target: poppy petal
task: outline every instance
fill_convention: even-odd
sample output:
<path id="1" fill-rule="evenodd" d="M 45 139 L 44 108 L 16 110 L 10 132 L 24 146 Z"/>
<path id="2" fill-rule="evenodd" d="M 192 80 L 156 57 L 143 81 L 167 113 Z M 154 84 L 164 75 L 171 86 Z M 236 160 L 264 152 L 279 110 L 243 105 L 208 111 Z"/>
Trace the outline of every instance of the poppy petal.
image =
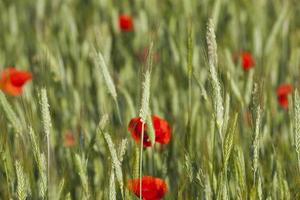
<path id="1" fill-rule="evenodd" d="M 133 20 L 131 16 L 126 14 L 122 14 L 124 15 L 120 15 L 119 18 L 119 26 L 121 30 L 125 32 L 129 32 L 132 31 L 133 27 Z"/>
<path id="2" fill-rule="evenodd" d="M 141 181 L 142 183 L 142 196 L 143 200 L 158 200 L 162 198 L 164 198 L 163 197 L 167 191 L 167 186 L 165 182 L 162 179 L 150 176 L 143 176 Z M 140 179 L 132 179 L 128 181 L 128 186 L 129 190 L 133 192 L 138 197 L 140 197 L 141 196 L 140 191 Z"/>
<path id="3" fill-rule="evenodd" d="M 281 84 L 277 89 L 277 96 L 286 95 L 290 93 L 293 89 L 292 85 L 288 84 Z"/>
<path id="4" fill-rule="evenodd" d="M 171 136 L 171 129 L 167 121 L 158 117 L 159 116 L 153 115 L 152 117 L 152 121 L 155 134 L 155 141 L 161 144 L 165 144 L 169 143 Z M 139 143 L 140 142 L 140 138 L 142 134 L 142 125 L 141 118 L 139 117 L 134 117 L 136 118 L 132 118 L 128 125 L 128 130 L 131 134 L 134 140 Z M 144 134 L 143 143 L 144 147 L 148 147 L 152 146 L 152 145 L 147 133 L 147 124 L 145 124 L 144 127 Z"/>
<path id="5" fill-rule="evenodd" d="M 242 66 L 245 71 L 249 70 L 251 68 L 255 65 L 255 61 L 254 60 L 252 57 L 252 55 L 248 52 L 242 52 L 241 54 Z"/>
<path id="6" fill-rule="evenodd" d="M 14 86 L 19 87 L 23 86 L 27 81 L 32 79 L 32 77 L 31 73 L 23 71 L 17 71 L 13 73 L 12 72 L 10 76 L 11 82 Z"/>
<path id="7" fill-rule="evenodd" d="M 277 89 L 276 91 L 277 95 L 278 102 L 281 107 L 285 109 L 289 108 L 288 107 L 289 102 L 288 101 L 288 94 L 290 94 L 292 92 L 293 88 L 293 86 L 289 84 L 281 84 Z"/>
<path id="8" fill-rule="evenodd" d="M 288 108 L 288 99 L 287 95 L 280 95 L 282 96 L 278 96 L 278 101 L 279 103 L 282 108 Z"/>
<path id="9" fill-rule="evenodd" d="M 154 130 L 155 128 L 156 138 L 156 142 L 163 144 L 165 144 L 169 143 L 171 136 L 171 130 L 169 125 L 167 121 L 163 119 L 159 118 L 159 117 L 154 115 L 152 118 L 153 122 Z"/>
<path id="10" fill-rule="evenodd" d="M 4 90 L 2 91 L 13 96 L 19 96 L 22 92 L 22 88 L 20 87 L 16 87 L 11 84 L 11 82 L 6 82 L 1 89 Z"/>
<path id="11" fill-rule="evenodd" d="M 13 96 L 17 96 L 21 94 L 22 92 L 22 87 L 27 81 L 32 79 L 32 76 L 30 72 L 22 71 L 20 71 L 12 67 L 9 67 L 2 71 L 1 76 L 0 83 L 0 87 L 2 91 Z"/>
<path id="12" fill-rule="evenodd" d="M 72 131 L 71 130 L 67 130 L 64 135 L 64 143 L 66 147 L 71 147 L 75 145 L 76 143 L 75 137 Z"/>
<path id="13" fill-rule="evenodd" d="M 141 118 L 139 117 L 138 117 L 131 119 L 128 126 L 128 130 L 131 134 L 134 140 L 138 143 L 140 143 L 140 138 L 142 134 L 142 125 Z M 144 132 L 143 145 L 144 147 L 148 147 L 151 146 L 151 142 L 147 134 L 147 127 L 145 123 L 144 128 Z"/>

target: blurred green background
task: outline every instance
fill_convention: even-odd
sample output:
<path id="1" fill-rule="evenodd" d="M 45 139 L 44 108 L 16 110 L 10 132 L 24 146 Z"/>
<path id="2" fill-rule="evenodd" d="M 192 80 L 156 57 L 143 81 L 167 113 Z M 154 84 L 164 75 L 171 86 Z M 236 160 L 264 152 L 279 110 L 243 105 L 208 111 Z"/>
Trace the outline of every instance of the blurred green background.
<path id="1" fill-rule="evenodd" d="M 105 140 L 96 130 L 101 117 L 107 114 L 109 119 L 105 129 L 111 136 L 118 149 L 123 138 L 129 139 L 122 165 L 125 189 L 127 180 L 134 176 L 137 144 L 133 140 L 127 130 L 127 123 L 140 112 L 143 75 L 146 69 L 146 53 L 150 43 L 154 44 L 154 58 L 152 67 L 150 108 L 153 113 L 168 120 L 172 129 L 172 138 L 170 144 L 163 146 L 157 145 L 144 151 L 143 174 L 160 177 L 167 182 L 168 189 L 164 199 L 300 199 L 300 180 L 294 141 L 293 106 L 291 97 L 288 111 L 280 108 L 277 101 L 276 89 L 280 83 L 289 83 L 298 89 L 300 70 L 300 3 L 296 0 L 171 0 L 122 0 L 0 0 L 0 70 L 11 66 L 33 72 L 33 81 L 25 86 L 23 95 L 19 97 L 1 97 L 0 124 L 0 199 L 22 199 L 17 191 L 19 186 L 15 161 L 20 162 L 23 168 L 24 182 L 24 193 L 30 199 L 110 199 L 109 173 L 113 170 L 111 156 Z M 225 180 L 226 186 L 220 197 L 221 174 L 223 169 L 222 149 L 214 119 L 213 101 L 206 42 L 206 30 L 209 17 L 214 21 L 218 48 L 218 76 L 221 83 L 222 94 L 229 121 L 238 113 L 237 127 L 235 132 Z M 33 127 L 40 151 L 47 155 L 47 143 L 41 111 L 40 88 L 46 88 L 49 102 L 52 125 L 50 132 L 50 175 L 46 189 L 40 185 L 41 176 L 39 167 L 35 160 L 28 127 Z M 93 54 L 95 49 L 102 53 L 117 89 L 120 113 L 123 124 L 119 124 L 117 106 L 109 93 Z M 258 104 L 262 108 L 259 144 L 257 181 L 253 177 L 253 152 L 256 112 Z M 249 71 L 243 71 L 239 60 L 234 62 L 233 57 L 243 51 L 250 51 L 257 65 Z M 124 32 L 120 29 L 118 20 L 121 14 L 131 15 L 134 23 L 133 31 Z M 75 138 L 76 144 L 70 148 L 65 145 L 65 131 L 71 131 Z M 123 199 L 116 180 L 117 199 Z M 8 115 L 15 113 L 19 123 L 15 123 Z M 124 199 L 135 199 L 128 190 Z M 188 38 L 192 39 L 192 48 L 188 48 Z M 253 98 L 254 84 L 258 89 Z M 189 55 L 193 62 L 187 63 Z M 192 76 L 188 75 L 192 65 Z M 80 157 L 82 165 L 78 167 Z"/>

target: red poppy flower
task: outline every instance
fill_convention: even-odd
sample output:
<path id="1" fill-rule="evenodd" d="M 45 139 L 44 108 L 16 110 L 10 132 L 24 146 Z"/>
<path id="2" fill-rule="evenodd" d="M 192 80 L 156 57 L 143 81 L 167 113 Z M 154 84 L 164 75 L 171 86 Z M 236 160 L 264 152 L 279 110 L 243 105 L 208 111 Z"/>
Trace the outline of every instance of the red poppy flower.
<path id="1" fill-rule="evenodd" d="M 133 20 L 131 16 L 126 14 L 122 14 L 124 15 L 120 15 L 119 18 L 119 26 L 121 30 L 125 32 L 129 32 L 133 30 Z"/>
<path id="2" fill-rule="evenodd" d="M 281 107 L 286 109 L 287 107 L 288 109 L 288 94 L 292 92 L 293 88 L 292 85 L 288 84 L 281 84 L 277 89 L 277 94 L 278 102 Z"/>
<path id="3" fill-rule="evenodd" d="M 32 79 L 32 75 L 30 72 L 24 71 L 20 71 L 14 68 L 10 67 L 8 68 L 7 68 L 2 72 L 0 82 L 0 87 L 2 91 L 6 93 L 11 95 L 16 96 L 20 95 L 22 92 L 22 88 L 24 84 L 28 81 Z"/>
<path id="4" fill-rule="evenodd" d="M 167 191 L 167 186 L 165 182 L 162 179 L 150 176 L 143 176 L 142 179 L 142 199 L 145 200 L 161 200 Z M 133 192 L 134 192 L 137 197 L 140 197 L 140 179 L 132 179 L 128 181 L 128 188 Z"/>
<path id="5" fill-rule="evenodd" d="M 255 63 L 254 59 L 253 59 L 251 54 L 248 52 L 242 52 L 240 55 L 243 69 L 246 71 L 253 67 L 254 67 Z"/>
<path id="6" fill-rule="evenodd" d="M 155 141 L 162 144 L 165 144 L 169 143 L 171 136 L 171 130 L 169 125 L 167 121 L 158 117 L 159 116 L 153 115 L 152 117 L 152 121 L 155 134 Z M 140 142 L 140 140 L 142 133 L 142 125 L 141 118 L 139 117 L 135 117 L 129 122 L 128 129 L 131 133 L 131 134 L 135 141 Z M 147 147 L 151 146 L 151 142 L 147 134 L 147 124 L 144 125 L 144 130 L 143 147 Z"/>
<path id="7" fill-rule="evenodd" d="M 73 131 L 67 130 L 65 133 L 64 138 L 64 142 L 66 147 L 71 147 L 75 145 L 76 143 L 75 137 L 73 133 L 71 132 Z"/>

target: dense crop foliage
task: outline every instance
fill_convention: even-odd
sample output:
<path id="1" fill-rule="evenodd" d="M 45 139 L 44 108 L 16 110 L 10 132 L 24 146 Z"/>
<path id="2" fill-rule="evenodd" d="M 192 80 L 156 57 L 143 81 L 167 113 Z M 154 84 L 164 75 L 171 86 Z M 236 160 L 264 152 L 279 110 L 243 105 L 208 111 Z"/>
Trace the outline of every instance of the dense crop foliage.
<path id="1" fill-rule="evenodd" d="M 0 199 L 139 199 L 142 193 L 144 200 L 173 199 L 185 200 L 198 199 L 300 199 L 300 98 L 298 93 L 300 72 L 300 4 L 297 0 L 172 0 L 0 0 L 0 194 Z"/>

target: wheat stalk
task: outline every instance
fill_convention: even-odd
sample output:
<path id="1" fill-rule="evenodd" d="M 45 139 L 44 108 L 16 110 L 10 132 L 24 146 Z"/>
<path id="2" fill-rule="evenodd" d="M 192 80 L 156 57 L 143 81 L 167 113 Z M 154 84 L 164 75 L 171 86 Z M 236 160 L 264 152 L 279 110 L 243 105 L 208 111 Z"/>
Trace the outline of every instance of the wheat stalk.
<path id="1" fill-rule="evenodd" d="M 290 200 L 291 198 L 290 190 L 288 184 L 288 182 L 285 178 L 283 185 L 284 183 L 284 191 L 285 195 L 284 195 L 286 200 Z"/>
<path id="2" fill-rule="evenodd" d="M 258 105 L 256 115 L 255 128 L 254 133 L 253 146 L 252 144 L 253 150 L 253 167 L 252 165 L 253 171 L 253 176 L 254 184 L 256 181 L 256 175 L 258 167 L 259 151 L 259 137 L 261 122 L 261 115 L 262 111 L 260 105 Z"/>
<path id="3" fill-rule="evenodd" d="M 60 182 L 58 187 L 58 191 L 56 197 L 57 200 L 60 200 L 61 198 L 65 183 L 65 179 L 63 178 Z"/>
<path id="4" fill-rule="evenodd" d="M 134 150 L 134 156 L 133 167 L 134 165 L 133 170 L 133 176 L 134 178 L 138 178 L 139 176 L 140 169 L 139 171 L 140 165 L 139 166 L 140 158 L 140 149 L 139 147 L 135 147 Z"/>
<path id="5" fill-rule="evenodd" d="M 17 180 L 17 196 L 19 200 L 26 200 L 27 195 L 26 188 L 26 181 L 22 165 L 18 162 L 20 161 L 16 161 L 15 164 L 16 168 Z"/>
<path id="6" fill-rule="evenodd" d="M 193 181 L 193 172 L 191 160 L 188 154 L 185 154 L 184 159 L 185 157 L 185 161 L 184 163 L 186 174 L 188 178 L 190 183 L 194 182 Z"/>
<path id="7" fill-rule="evenodd" d="M 122 122 L 121 119 L 119 107 L 117 99 L 117 95 L 116 88 L 114 84 L 113 80 L 110 74 L 106 63 L 103 56 L 100 52 L 97 53 L 95 49 L 95 55 L 96 53 L 95 60 L 95 65 L 99 67 L 101 71 L 105 81 L 107 87 L 109 92 L 111 95 L 116 105 L 118 115 L 120 122 Z"/>
<path id="8" fill-rule="evenodd" d="M 227 182 L 227 169 L 228 161 L 230 157 L 232 149 L 233 143 L 233 139 L 235 132 L 235 130 L 237 125 L 238 113 L 234 113 L 232 120 L 225 136 L 225 137 L 222 150 L 223 154 L 223 165 L 221 173 L 220 171 L 220 176 L 218 182 L 219 183 L 217 199 L 228 199 Z"/>
<path id="9" fill-rule="evenodd" d="M 276 37 L 281 30 L 283 24 L 286 17 L 289 12 L 289 7 L 287 2 L 283 7 L 277 20 L 276 21 L 276 22 L 272 28 L 272 29 L 269 35 L 265 45 L 265 53 L 268 54 L 269 54 L 272 49 L 272 48 L 274 45 Z"/>
<path id="10" fill-rule="evenodd" d="M 225 133 L 226 133 L 229 121 L 230 107 L 230 97 L 229 93 L 226 93 L 225 104 L 224 117 L 223 130 L 221 130 Z"/>
<path id="11" fill-rule="evenodd" d="M 37 164 L 41 163 L 40 158 L 40 152 L 36 137 L 36 136 L 33 129 L 31 128 L 33 127 L 29 127 L 29 132 L 30 140 L 32 145 L 33 153 L 35 159 L 37 163 Z"/>
<path id="12" fill-rule="evenodd" d="M 39 195 L 41 199 L 47 199 L 48 184 L 47 177 L 47 164 L 45 156 L 43 153 L 40 153 L 39 158 L 40 156 L 40 163 L 38 165 L 39 170 L 40 174 L 40 178 L 38 182 L 39 186 Z"/>
<path id="13" fill-rule="evenodd" d="M 153 124 L 151 115 L 148 115 L 146 122 L 147 124 L 147 134 L 151 143 L 151 145 L 154 145 L 155 141 L 155 132 Z"/>
<path id="14" fill-rule="evenodd" d="M 16 133 L 20 134 L 22 136 L 21 134 L 22 130 L 21 123 L 16 114 L 7 100 L 3 92 L 1 90 L 0 92 L 0 102 L 7 118 L 10 122 Z"/>
<path id="15" fill-rule="evenodd" d="M 263 198 L 262 183 L 261 177 L 259 176 L 258 176 L 257 191 L 257 195 L 259 200 L 262 200 Z"/>
<path id="16" fill-rule="evenodd" d="M 110 174 L 109 187 L 109 200 L 116 200 L 116 196 L 115 181 L 115 177 L 114 170 L 113 167 Z"/>
<path id="17" fill-rule="evenodd" d="M 119 148 L 118 155 L 118 157 L 121 164 L 123 161 L 124 155 L 125 155 L 128 142 L 128 141 L 127 139 L 123 139 L 121 142 L 121 144 Z"/>
<path id="18" fill-rule="evenodd" d="M 113 166 L 114 169 L 116 174 L 117 180 L 119 183 L 122 195 L 123 197 L 123 185 L 124 187 L 123 180 L 123 175 L 121 165 L 121 163 L 117 155 L 117 151 L 113 142 L 112 141 L 111 136 L 107 133 L 104 132 L 103 135 L 106 142 L 111 155 Z"/>
<path id="19" fill-rule="evenodd" d="M 222 96 L 220 83 L 218 78 L 217 69 L 218 62 L 217 61 L 217 47 L 216 38 L 214 30 L 214 25 L 212 19 L 209 19 L 207 27 L 207 33 L 206 37 L 208 49 L 208 57 L 209 69 L 211 77 L 212 92 L 213 94 L 212 99 L 213 101 L 215 114 L 216 122 L 219 132 L 221 139 L 222 141 L 223 139 L 222 133 L 223 121 L 224 109 L 223 104 L 223 100 Z"/>
<path id="20" fill-rule="evenodd" d="M 65 195 L 65 200 L 73 200 L 71 198 L 71 194 L 69 193 L 67 193 L 66 197 Z"/>
<path id="21" fill-rule="evenodd" d="M 185 137 L 185 148 L 188 148 L 190 142 L 191 128 L 191 122 L 192 104 L 192 84 L 193 66 L 193 32 L 192 27 L 190 27 L 188 32 L 187 49 L 187 59 L 188 77 L 188 106 L 187 125 L 187 129 Z"/>
<path id="22" fill-rule="evenodd" d="M 295 148 L 297 155 L 298 163 L 298 168 L 300 173 L 300 99 L 298 90 L 296 89 L 294 96 L 294 130 L 294 134 Z"/>
<path id="23" fill-rule="evenodd" d="M 150 95 L 151 77 L 152 66 L 153 48 L 153 42 L 151 42 L 148 53 L 147 60 L 147 70 L 146 70 L 144 75 L 143 90 L 141 102 L 141 107 L 139 112 L 139 116 L 141 119 L 142 123 L 146 123 L 149 115 L 151 115 L 150 106 L 149 107 L 150 101 Z M 153 142 L 152 140 L 151 142 Z"/>
<path id="24" fill-rule="evenodd" d="M 79 176 L 80 176 L 80 178 L 84 192 L 84 199 L 86 199 L 86 200 L 90 198 L 89 187 L 88 182 L 87 169 L 87 162 L 84 157 L 85 156 L 81 157 L 77 154 L 75 154 L 75 162 Z"/>
<path id="25" fill-rule="evenodd" d="M 44 199 L 45 199 L 47 192 L 48 185 L 47 181 L 47 177 L 46 162 L 44 154 L 40 152 L 40 150 L 36 137 L 34 130 L 33 131 L 32 127 L 29 127 L 29 132 L 30 140 L 32 145 L 33 153 L 38 169 L 39 175 L 40 175 L 39 180 L 39 189 L 40 197 Z"/>
<path id="26" fill-rule="evenodd" d="M 247 194 L 246 193 L 247 189 L 246 188 L 246 184 L 245 177 L 246 179 L 245 168 L 245 163 L 243 153 L 241 148 L 236 148 L 235 152 L 234 161 L 235 176 L 238 186 L 237 191 L 238 189 L 238 195 L 239 199 L 245 199 Z"/>
<path id="27" fill-rule="evenodd" d="M 42 88 L 40 92 L 40 98 L 41 110 L 43 126 L 44 132 L 46 136 L 47 144 L 47 164 L 48 164 L 47 169 L 47 173 L 48 187 L 50 184 L 49 185 L 50 181 L 50 133 L 52 125 L 51 119 L 50 112 L 49 108 L 50 106 L 48 102 L 47 91 L 45 88 Z"/>
<path id="28" fill-rule="evenodd" d="M 224 140 L 223 151 L 223 167 L 225 171 L 227 170 L 227 166 L 229 158 L 230 157 L 233 144 L 233 139 L 237 123 L 238 115 L 238 113 L 235 113 L 233 116 L 232 121 L 229 128 L 228 129 L 227 133 Z"/>
<path id="29" fill-rule="evenodd" d="M 206 175 L 205 182 L 205 187 L 204 191 L 205 195 L 205 199 L 210 200 L 212 200 L 212 190 L 210 180 L 209 175 Z"/>
<path id="30" fill-rule="evenodd" d="M 141 108 L 139 114 L 140 119 L 141 117 L 142 127 L 141 134 L 140 155 L 140 159 L 139 163 L 140 165 L 139 169 L 140 171 L 139 175 L 140 181 L 140 194 L 143 194 L 142 193 L 142 174 L 143 154 L 143 148 L 144 132 L 145 124 L 149 116 L 151 115 L 150 110 L 149 104 L 150 100 L 150 85 L 151 75 L 152 61 L 153 41 L 150 45 L 149 52 L 147 59 L 147 64 L 148 64 L 144 79 L 143 86 L 143 91 L 142 95 Z M 148 132 L 150 133 L 149 137 L 151 140 L 151 144 L 154 144 L 155 140 L 155 135 L 153 131 Z M 140 200 L 141 200 L 142 196 L 143 195 L 140 195 Z M 152 120 L 148 120 L 148 122 L 150 121 Z"/>
<path id="31" fill-rule="evenodd" d="M 95 64 L 100 68 L 105 81 L 107 87 L 109 92 L 115 101 L 117 101 L 117 94 L 115 86 L 113 80 L 110 75 L 105 61 L 102 54 L 99 51 L 97 54 L 96 52 Z"/>

